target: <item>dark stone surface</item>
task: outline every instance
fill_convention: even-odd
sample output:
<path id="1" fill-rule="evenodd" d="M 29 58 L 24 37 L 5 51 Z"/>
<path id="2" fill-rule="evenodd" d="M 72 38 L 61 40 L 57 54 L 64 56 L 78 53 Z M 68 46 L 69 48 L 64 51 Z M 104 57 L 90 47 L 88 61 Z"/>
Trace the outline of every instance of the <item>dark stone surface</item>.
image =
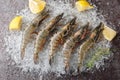
<path id="1" fill-rule="evenodd" d="M 112 42 L 111 41 L 112 45 L 111 50 L 113 53 L 110 57 L 109 60 L 104 60 L 105 64 L 104 66 L 101 66 L 99 70 L 95 68 L 93 70 L 89 71 L 85 71 L 75 76 L 71 75 L 62 75 L 62 77 L 55 77 L 57 76 L 53 73 L 49 73 L 43 76 L 43 80 L 82 80 L 80 79 L 85 80 L 120 80 L 120 0 L 91 0 L 91 2 L 97 6 L 99 12 L 104 16 L 108 24 L 115 28 L 118 32 L 118 34 Z M 4 42 L 5 29 L 6 30 L 8 30 L 8 25 L 11 19 L 15 16 L 16 12 L 24 8 L 27 1 L 23 0 L 0 0 L 0 35 L 1 40 L 0 41 L 0 55 L 1 53 L 0 60 L 0 80 L 41 80 L 40 77 L 39 72 L 34 71 L 30 72 L 22 72 L 20 68 L 16 67 L 16 66 L 15 62 L 11 60 L 11 59 L 5 52 L 5 46 L 3 46 Z"/>

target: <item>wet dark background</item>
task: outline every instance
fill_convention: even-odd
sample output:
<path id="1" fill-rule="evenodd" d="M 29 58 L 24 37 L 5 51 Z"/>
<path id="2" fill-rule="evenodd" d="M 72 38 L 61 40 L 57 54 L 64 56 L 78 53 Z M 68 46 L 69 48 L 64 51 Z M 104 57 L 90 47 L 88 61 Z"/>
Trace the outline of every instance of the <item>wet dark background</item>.
<path id="1" fill-rule="evenodd" d="M 77 75 L 69 75 L 71 74 L 62 75 L 62 77 L 58 77 L 53 73 L 49 73 L 43 76 L 43 80 L 120 80 L 120 0 L 88 0 L 90 1 L 97 6 L 98 10 L 98 12 L 102 14 L 105 18 L 107 22 L 110 26 L 114 27 L 114 28 L 118 33 L 117 35 L 111 43 L 112 43 L 111 51 L 113 52 L 109 58 L 104 60 L 105 64 L 106 65 L 101 66 L 100 69 L 93 68 L 93 69 L 89 71 L 85 71 Z M 38 75 L 39 71 L 26 72 L 22 72 L 20 68 L 16 67 L 16 65 L 14 61 L 6 54 L 5 49 L 6 46 L 2 45 L 4 44 L 4 41 L 5 31 L 8 30 L 8 25 L 10 21 L 15 15 L 17 11 L 19 11 L 24 8 L 28 1 L 24 0 L 0 0 L 0 55 L 0 80 L 41 80 L 41 78 L 39 74 Z M 99 17 L 99 14 L 98 15 Z"/>

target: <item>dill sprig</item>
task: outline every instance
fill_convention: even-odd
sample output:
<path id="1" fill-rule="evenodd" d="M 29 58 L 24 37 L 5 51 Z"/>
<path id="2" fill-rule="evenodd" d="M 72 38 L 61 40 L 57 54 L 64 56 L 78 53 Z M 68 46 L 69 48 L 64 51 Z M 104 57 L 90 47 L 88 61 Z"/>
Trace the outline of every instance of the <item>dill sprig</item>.
<path id="1" fill-rule="evenodd" d="M 94 55 L 88 60 L 86 65 L 87 65 L 88 68 L 92 68 L 94 65 L 94 63 L 102 58 L 102 56 L 108 55 L 110 52 L 110 48 L 97 48 L 95 51 Z"/>

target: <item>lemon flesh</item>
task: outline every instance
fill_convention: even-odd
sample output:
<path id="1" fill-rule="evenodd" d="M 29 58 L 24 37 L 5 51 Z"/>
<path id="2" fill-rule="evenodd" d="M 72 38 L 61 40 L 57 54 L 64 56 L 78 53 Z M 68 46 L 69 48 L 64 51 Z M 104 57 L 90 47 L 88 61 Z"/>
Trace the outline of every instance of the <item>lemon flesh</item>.
<path id="1" fill-rule="evenodd" d="M 77 9 L 77 10 L 81 12 L 82 11 L 88 10 L 93 8 L 93 6 L 92 6 L 85 0 L 80 0 L 81 1 L 77 1 L 75 4 L 75 5 Z"/>
<path id="2" fill-rule="evenodd" d="M 14 18 L 13 19 L 10 23 L 9 26 L 9 30 L 20 30 L 21 29 L 22 17 L 23 16 L 17 16 Z"/>
<path id="3" fill-rule="evenodd" d="M 31 12 L 35 14 L 39 13 L 43 11 L 46 5 L 46 2 L 41 0 L 29 0 L 29 7 Z"/>
<path id="4" fill-rule="evenodd" d="M 104 38 L 108 40 L 109 41 L 110 41 L 116 36 L 117 32 L 110 28 L 106 26 L 104 26 L 103 34 Z"/>

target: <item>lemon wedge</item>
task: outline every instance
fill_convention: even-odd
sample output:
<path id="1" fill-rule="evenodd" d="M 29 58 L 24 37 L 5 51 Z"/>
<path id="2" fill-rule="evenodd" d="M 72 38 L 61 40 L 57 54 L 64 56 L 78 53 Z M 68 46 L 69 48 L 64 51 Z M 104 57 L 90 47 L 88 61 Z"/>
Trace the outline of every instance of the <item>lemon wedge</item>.
<path id="1" fill-rule="evenodd" d="M 42 12 L 44 9 L 46 5 L 46 2 L 42 0 L 29 0 L 29 7 L 32 13 L 36 14 Z"/>
<path id="2" fill-rule="evenodd" d="M 117 32 L 110 28 L 106 26 L 104 26 L 103 34 L 104 38 L 108 40 L 109 41 L 110 41 L 116 36 Z"/>
<path id="3" fill-rule="evenodd" d="M 89 4 L 90 3 L 85 0 L 79 0 L 81 1 L 77 1 L 75 4 L 75 5 L 77 9 L 77 10 L 81 12 L 82 11 L 88 10 L 94 8 L 94 7 Z"/>
<path id="4" fill-rule="evenodd" d="M 9 30 L 20 30 L 22 21 L 22 16 L 17 16 L 14 18 L 13 19 L 10 23 L 9 26 Z"/>

